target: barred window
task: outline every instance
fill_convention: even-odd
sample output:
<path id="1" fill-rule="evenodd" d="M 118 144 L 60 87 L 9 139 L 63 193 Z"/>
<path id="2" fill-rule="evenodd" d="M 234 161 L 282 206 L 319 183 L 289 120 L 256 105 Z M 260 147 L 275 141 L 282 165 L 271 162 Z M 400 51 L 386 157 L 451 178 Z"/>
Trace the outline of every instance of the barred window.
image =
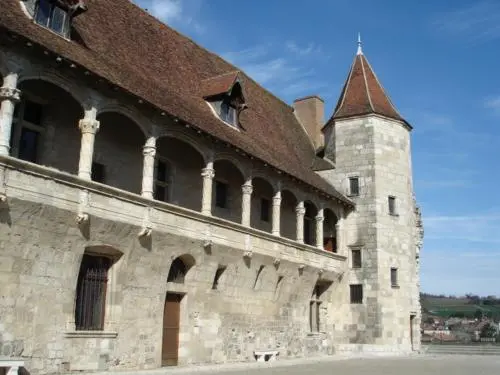
<path id="1" fill-rule="evenodd" d="M 363 289 L 361 284 L 352 284 L 354 285 L 350 285 L 350 300 L 351 304 L 361 304 L 363 301 Z"/>
<path id="2" fill-rule="evenodd" d="M 349 195 L 354 196 L 358 196 L 359 194 L 359 178 L 357 177 L 353 177 L 349 178 Z"/>
<path id="3" fill-rule="evenodd" d="M 351 253 L 352 253 L 352 268 L 360 268 L 362 267 L 362 263 L 361 250 L 357 249 L 353 249 Z"/>
<path id="4" fill-rule="evenodd" d="M 112 263 L 110 258 L 88 254 L 84 254 L 81 264 L 78 278 L 76 299 L 75 316 L 76 330 L 103 330 L 104 326 L 106 294 L 108 277 L 108 271 Z"/>

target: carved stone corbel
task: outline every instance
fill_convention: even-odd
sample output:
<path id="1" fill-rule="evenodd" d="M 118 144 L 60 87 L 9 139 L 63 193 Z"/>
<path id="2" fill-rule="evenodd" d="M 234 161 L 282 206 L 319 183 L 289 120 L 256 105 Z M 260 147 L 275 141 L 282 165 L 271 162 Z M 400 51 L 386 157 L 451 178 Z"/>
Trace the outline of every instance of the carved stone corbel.
<path id="1" fill-rule="evenodd" d="M 82 225 L 88 222 L 89 220 L 89 215 L 86 213 L 81 212 L 83 213 L 78 213 L 76 217 L 76 221 L 78 225 Z"/>
<path id="2" fill-rule="evenodd" d="M 276 257 L 273 261 L 273 265 L 276 267 L 278 267 L 280 265 L 281 259 L 277 258 Z"/>
<path id="3" fill-rule="evenodd" d="M 141 238 L 146 237 L 150 237 L 152 233 L 152 228 L 149 226 L 144 226 L 138 234 L 138 237 Z"/>
<path id="4" fill-rule="evenodd" d="M 252 258 L 253 254 L 253 252 L 251 251 L 246 251 L 243 256 L 244 257 L 250 259 Z"/>

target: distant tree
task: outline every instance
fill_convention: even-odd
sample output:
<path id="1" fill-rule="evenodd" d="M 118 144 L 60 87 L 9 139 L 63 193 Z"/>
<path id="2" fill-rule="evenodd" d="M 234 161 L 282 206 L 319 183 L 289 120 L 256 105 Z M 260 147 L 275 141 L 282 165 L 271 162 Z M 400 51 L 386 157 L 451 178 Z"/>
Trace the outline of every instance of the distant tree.
<path id="1" fill-rule="evenodd" d="M 488 338 L 492 338 L 497 336 L 497 330 L 493 325 L 488 323 L 482 329 L 480 335 L 482 337 Z"/>
<path id="2" fill-rule="evenodd" d="M 474 314 L 474 318 L 479 320 L 482 319 L 483 315 L 483 313 L 480 309 L 476 309 L 476 310 Z"/>

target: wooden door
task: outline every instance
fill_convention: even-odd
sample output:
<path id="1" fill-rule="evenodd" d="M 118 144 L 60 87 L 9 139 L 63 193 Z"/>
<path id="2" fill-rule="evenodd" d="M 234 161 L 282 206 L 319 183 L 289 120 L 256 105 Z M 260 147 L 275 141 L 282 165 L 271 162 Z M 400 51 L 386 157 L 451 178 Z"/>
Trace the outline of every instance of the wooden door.
<path id="1" fill-rule="evenodd" d="M 415 318 L 416 316 L 412 314 L 411 316 L 410 314 L 410 337 L 411 349 L 413 352 L 414 348 L 414 324 Z"/>
<path id="2" fill-rule="evenodd" d="M 177 294 L 167 293 L 165 301 L 163 323 L 162 355 L 162 366 L 176 366 L 178 362 L 179 335 L 180 313 L 180 306 L 181 296 Z"/>

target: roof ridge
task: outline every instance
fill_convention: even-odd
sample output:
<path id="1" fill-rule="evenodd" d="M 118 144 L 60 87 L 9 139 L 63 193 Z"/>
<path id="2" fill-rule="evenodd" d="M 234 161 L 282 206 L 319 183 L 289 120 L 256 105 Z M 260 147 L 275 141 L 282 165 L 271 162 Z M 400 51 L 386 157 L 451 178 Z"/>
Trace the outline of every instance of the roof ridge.
<path id="1" fill-rule="evenodd" d="M 363 78 L 365 85 L 366 92 L 368 99 L 372 112 L 376 112 L 374 107 L 373 104 L 370 93 L 370 89 L 369 89 L 367 80 L 366 73 L 363 61 L 362 54 L 358 54 L 356 58 L 358 58 L 360 59 L 361 67 L 363 74 Z"/>
<path id="2" fill-rule="evenodd" d="M 201 81 L 204 81 L 218 78 L 232 74 L 236 74 L 236 75 L 242 71 L 239 70 L 233 70 L 225 73 L 223 73 L 213 76 L 202 79 Z"/>
<path id="3" fill-rule="evenodd" d="M 376 81 L 392 108 L 398 116 L 402 117 L 401 115 L 392 101 L 390 97 L 387 93 L 384 87 L 378 77 L 376 73 L 371 66 L 371 65 L 366 57 L 365 58 L 366 62 L 372 73 Z"/>
<path id="4" fill-rule="evenodd" d="M 340 103 L 337 103 L 337 107 L 334 112 L 332 116 L 333 117 L 340 111 L 345 101 L 346 96 L 354 68 L 356 60 L 357 59 L 354 59 L 350 69 L 348 77 L 345 83 L 341 93 L 341 99 Z"/>

